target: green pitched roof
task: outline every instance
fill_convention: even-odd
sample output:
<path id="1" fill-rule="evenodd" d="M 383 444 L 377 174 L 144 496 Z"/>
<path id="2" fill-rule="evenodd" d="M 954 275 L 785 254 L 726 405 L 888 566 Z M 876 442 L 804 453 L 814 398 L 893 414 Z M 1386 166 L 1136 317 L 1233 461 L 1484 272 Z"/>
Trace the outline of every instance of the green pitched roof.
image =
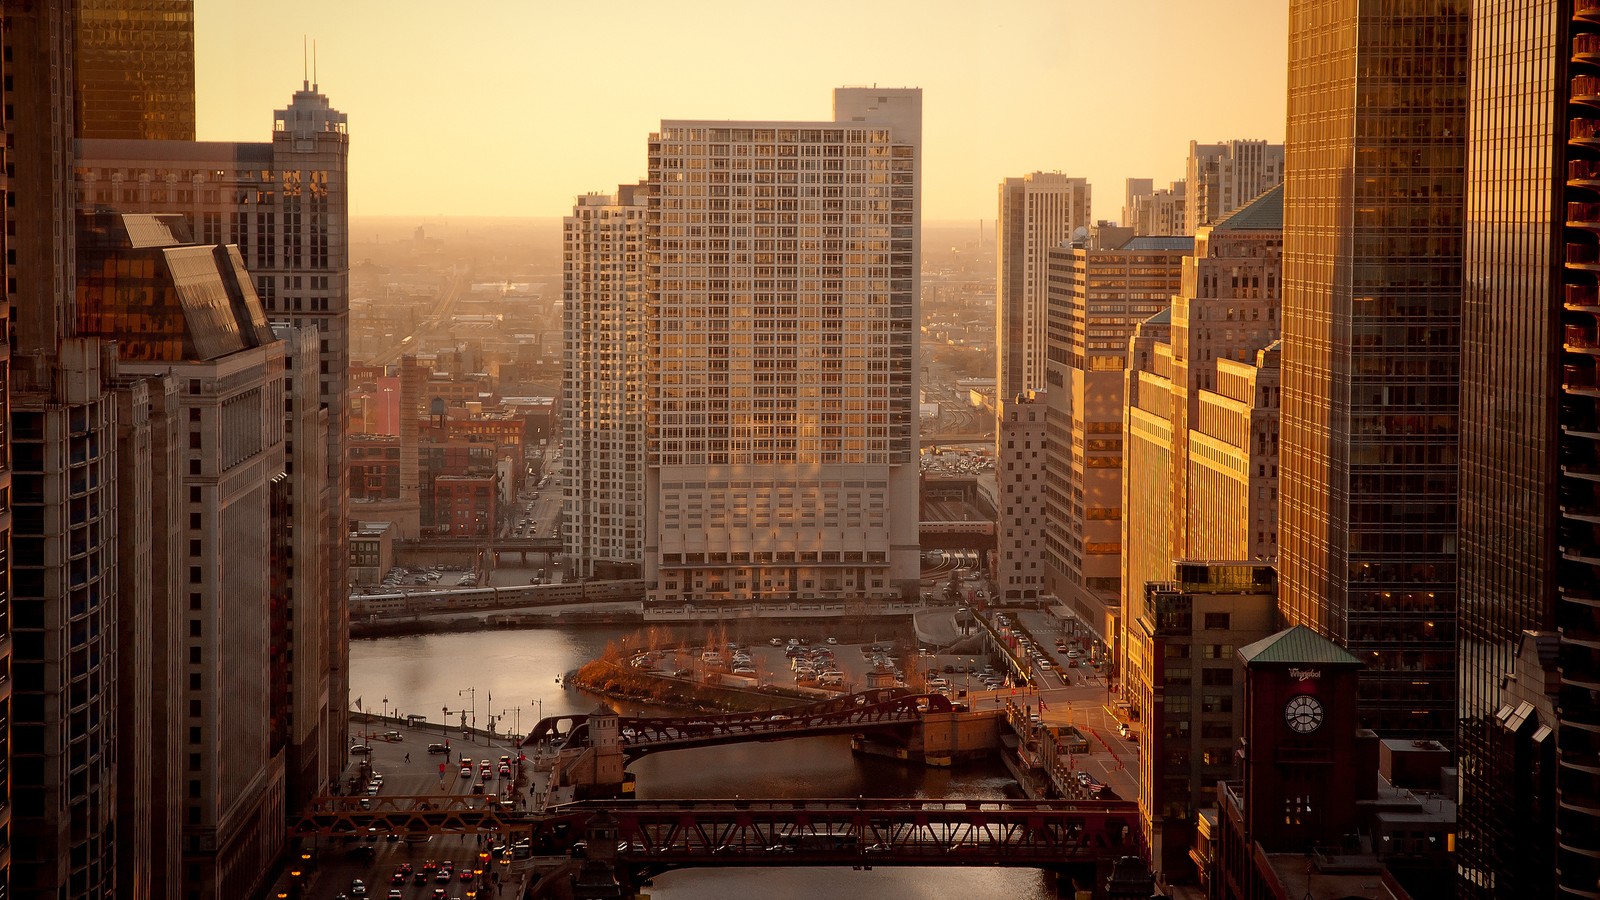
<path id="1" fill-rule="evenodd" d="M 1224 230 L 1237 231 L 1281 231 L 1283 227 L 1283 207 L 1284 187 L 1282 183 L 1266 191 L 1212 226 L 1214 231 Z"/>
<path id="2" fill-rule="evenodd" d="M 1241 648 L 1238 652 L 1246 663 L 1300 664 L 1323 665 L 1361 665 L 1360 661 L 1338 645 L 1305 626 L 1297 625 Z"/>

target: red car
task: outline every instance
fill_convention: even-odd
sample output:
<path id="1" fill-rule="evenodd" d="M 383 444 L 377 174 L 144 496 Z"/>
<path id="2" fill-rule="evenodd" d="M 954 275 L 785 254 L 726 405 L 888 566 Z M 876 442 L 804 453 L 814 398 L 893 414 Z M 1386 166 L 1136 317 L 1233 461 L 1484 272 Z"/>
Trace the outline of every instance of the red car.
<path id="1" fill-rule="evenodd" d="M 472 882 L 474 875 L 473 870 L 469 868 L 464 868 L 460 874 L 460 880 L 463 882 Z"/>

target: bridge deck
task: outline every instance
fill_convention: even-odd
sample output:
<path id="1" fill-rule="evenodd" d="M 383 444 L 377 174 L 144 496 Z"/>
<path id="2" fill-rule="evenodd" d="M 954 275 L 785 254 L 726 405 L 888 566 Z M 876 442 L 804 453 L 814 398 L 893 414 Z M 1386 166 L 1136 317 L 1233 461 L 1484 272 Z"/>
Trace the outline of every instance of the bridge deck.
<path id="1" fill-rule="evenodd" d="M 295 825 L 295 835 L 503 833 L 528 836 L 535 856 L 587 854 L 643 873 L 692 866 L 897 865 L 986 865 L 1044 867 L 1140 854 L 1137 804 L 1121 801 L 1068 802 L 971 799 L 924 800 L 868 798 L 808 799 L 724 799 L 673 801 L 588 801 L 558 806 L 542 813 L 503 807 L 484 798 L 454 796 L 380 797 L 370 810 L 361 808 L 360 798 L 327 797 Z M 614 834 L 615 846 L 595 847 L 585 837 L 594 834 Z"/>
<path id="2" fill-rule="evenodd" d="M 883 688 L 775 711 L 665 717 L 618 717 L 621 730 L 619 742 L 625 755 L 631 758 L 654 752 L 760 740 L 769 740 L 918 724 L 926 712 L 950 712 L 952 703 L 942 695 L 918 694 L 902 688 Z M 549 717 L 536 724 L 522 744 L 532 746 L 559 739 L 566 748 L 584 747 L 589 744 L 588 715 Z"/>

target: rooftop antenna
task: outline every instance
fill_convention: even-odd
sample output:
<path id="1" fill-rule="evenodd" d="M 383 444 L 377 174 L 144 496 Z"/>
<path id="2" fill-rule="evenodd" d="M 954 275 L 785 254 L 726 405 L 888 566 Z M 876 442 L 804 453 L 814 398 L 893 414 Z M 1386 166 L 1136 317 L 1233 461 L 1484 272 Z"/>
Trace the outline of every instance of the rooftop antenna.
<path id="1" fill-rule="evenodd" d="M 313 91 L 318 90 L 317 75 L 317 47 L 316 42 L 312 42 L 312 87 Z"/>
<path id="2" fill-rule="evenodd" d="M 309 60 L 308 35 L 303 34 L 303 89 L 309 88 Z"/>

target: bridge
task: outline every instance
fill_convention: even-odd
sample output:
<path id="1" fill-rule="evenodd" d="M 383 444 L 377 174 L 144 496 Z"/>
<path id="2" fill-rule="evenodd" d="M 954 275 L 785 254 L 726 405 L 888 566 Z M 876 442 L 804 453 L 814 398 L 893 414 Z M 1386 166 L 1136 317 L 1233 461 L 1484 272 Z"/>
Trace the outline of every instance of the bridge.
<path id="1" fill-rule="evenodd" d="M 349 837 L 359 835 L 494 834 L 507 839 L 526 840 L 533 856 L 597 859 L 607 864 L 613 876 L 633 885 L 671 869 L 712 866 L 1003 866 L 1057 869 L 1078 865 L 1097 865 L 1142 852 L 1137 804 L 1129 801 L 931 800 L 885 798 L 789 799 L 720 799 L 653 801 L 581 801 L 534 812 L 487 796 L 427 796 L 325 797 L 293 824 L 293 836 Z"/>
<path id="2" fill-rule="evenodd" d="M 766 741 L 921 724 L 926 714 L 953 712 L 951 702 L 942 695 L 917 694 L 903 688 L 881 688 L 816 703 L 761 713 L 739 713 L 697 716 L 657 717 L 606 716 L 617 730 L 617 742 L 625 759 L 633 760 L 647 753 L 753 741 Z M 574 715 L 542 718 L 522 742 L 523 747 L 538 747 L 552 742 L 569 751 L 592 747 L 596 740 L 590 729 L 591 715 Z"/>
<path id="3" fill-rule="evenodd" d="M 434 535 L 405 540 L 396 542 L 396 548 L 411 551 L 462 552 L 482 550 L 499 552 L 560 553 L 563 549 L 562 538 L 554 536 L 544 537 Z"/>

